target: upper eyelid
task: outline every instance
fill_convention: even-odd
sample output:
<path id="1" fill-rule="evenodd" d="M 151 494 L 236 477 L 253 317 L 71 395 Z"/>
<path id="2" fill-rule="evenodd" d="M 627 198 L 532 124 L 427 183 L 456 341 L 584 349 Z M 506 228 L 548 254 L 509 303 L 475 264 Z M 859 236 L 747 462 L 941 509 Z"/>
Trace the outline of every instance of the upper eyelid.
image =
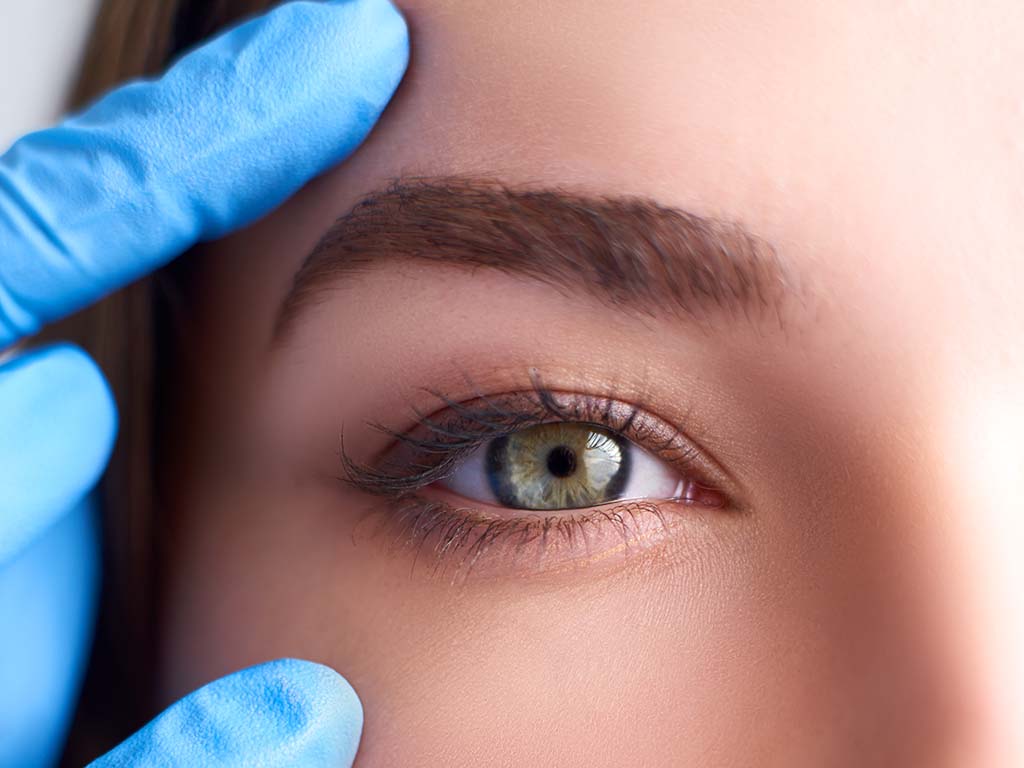
<path id="1" fill-rule="evenodd" d="M 729 497 L 731 506 L 743 507 L 734 493 L 735 484 L 732 477 L 710 454 L 683 431 L 642 407 L 605 396 L 550 390 L 543 385 L 535 371 L 531 371 L 532 391 L 511 392 L 500 396 L 478 395 L 473 399 L 460 401 L 430 390 L 445 406 L 427 416 L 415 408 L 416 424 L 405 432 L 379 424 L 370 425 L 394 439 L 377 462 L 362 465 L 349 458 L 342 447 L 342 459 L 349 483 L 362 490 L 383 495 L 398 496 L 412 493 L 447 477 L 456 470 L 461 460 L 489 440 L 538 424 L 554 421 L 587 421 L 612 430 L 635 443 L 650 450 L 650 434 L 641 434 L 636 426 L 637 419 L 645 419 L 651 429 L 662 425 L 663 443 L 651 451 L 698 482 L 722 491 Z M 399 443 L 421 453 L 416 458 L 429 453 L 444 457 L 434 465 L 418 465 L 418 473 L 406 474 L 385 472 L 381 468 Z M 532 404 L 533 412 L 509 410 L 509 406 L 497 405 L 504 397 L 506 403 Z M 462 421 L 441 423 L 437 414 L 457 413 Z M 578 412 L 582 403 L 596 405 L 599 400 L 600 408 L 582 416 Z M 629 409 L 616 424 L 613 416 L 617 406 Z M 443 436 L 441 440 L 417 436 L 416 431 Z M 473 409 L 468 403 L 483 402 L 487 408 Z M 508 417 L 505 423 L 492 419 L 496 414 Z M 566 407 L 561 404 L 558 398 L 572 398 Z M 674 455 L 667 455 L 673 445 L 678 452 Z M 728 480 L 728 487 L 722 488 L 722 479 Z"/>

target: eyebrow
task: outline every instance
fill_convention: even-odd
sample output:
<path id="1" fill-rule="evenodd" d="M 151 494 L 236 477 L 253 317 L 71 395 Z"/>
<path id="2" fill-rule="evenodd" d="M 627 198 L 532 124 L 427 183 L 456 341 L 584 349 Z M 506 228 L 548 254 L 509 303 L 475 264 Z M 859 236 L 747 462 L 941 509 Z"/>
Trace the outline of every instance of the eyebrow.
<path id="1" fill-rule="evenodd" d="M 339 281 L 394 258 L 495 269 L 511 275 L 532 278 L 568 294 L 587 293 L 615 307 L 652 316 L 670 314 L 703 322 L 713 313 L 782 324 L 784 304 L 794 293 L 794 283 L 771 244 L 737 223 L 698 215 L 642 197 L 594 195 L 550 187 L 515 187 L 481 176 L 404 177 L 365 197 L 331 226 L 299 268 L 278 315 L 274 338 L 281 340 L 305 309 L 322 301 Z"/>

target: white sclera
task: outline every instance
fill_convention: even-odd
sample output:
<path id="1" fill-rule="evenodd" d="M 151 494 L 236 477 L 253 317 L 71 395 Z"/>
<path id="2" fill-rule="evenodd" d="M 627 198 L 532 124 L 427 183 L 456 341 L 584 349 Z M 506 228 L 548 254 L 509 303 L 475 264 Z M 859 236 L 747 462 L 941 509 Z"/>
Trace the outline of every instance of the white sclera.
<path id="1" fill-rule="evenodd" d="M 685 486 L 685 481 L 674 469 L 665 462 L 632 443 L 628 443 L 632 465 L 627 481 L 619 497 L 623 500 L 644 498 L 665 500 L 681 497 Z"/>
<path id="2" fill-rule="evenodd" d="M 682 497 L 685 485 L 684 479 L 669 465 L 631 442 L 627 442 L 631 465 L 629 476 L 617 500 L 648 499 L 668 500 Z M 469 454 L 450 477 L 437 484 L 470 500 L 501 506 L 492 489 L 486 470 L 486 456 L 490 445 L 489 441 Z"/>
<path id="3" fill-rule="evenodd" d="M 499 505 L 497 498 L 492 490 L 486 469 L 486 456 L 492 441 L 488 441 L 477 448 L 462 461 L 454 473 L 448 478 L 439 482 L 438 485 L 472 500 L 494 505 Z"/>

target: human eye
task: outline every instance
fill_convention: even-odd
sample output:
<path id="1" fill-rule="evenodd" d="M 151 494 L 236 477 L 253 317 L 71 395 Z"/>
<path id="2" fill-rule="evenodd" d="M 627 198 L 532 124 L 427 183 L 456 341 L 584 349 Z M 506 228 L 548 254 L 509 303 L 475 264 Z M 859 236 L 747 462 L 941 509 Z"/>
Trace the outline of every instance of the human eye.
<path id="1" fill-rule="evenodd" d="M 438 485 L 471 500 L 513 509 L 528 510 L 562 510 L 587 508 L 624 500 L 655 499 L 668 501 L 690 498 L 695 488 L 695 482 L 616 431 L 595 423 L 572 421 L 557 421 L 523 428 L 507 435 L 490 439 L 470 453 L 452 473 Z"/>
<path id="2" fill-rule="evenodd" d="M 515 570 L 534 572 L 594 558 L 612 549 L 626 554 L 668 534 L 675 519 L 702 512 L 729 510 L 731 505 L 722 469 L 678 427 L 666 423 L 645 408 L 609 396 L 547 389 L 533 370 L 530 390 L 492 395 L 479 394 L 461 401 L 433 392 L 440 404 L 429 415 L 417 410 L 414 427 L 403 432 L 381 424 L 373 425 L 391 438 L 391 444 L 378 461 L 360 465 L 341 451 L 347 481 L 361 490 L 388 498 L 379 518 L 392 544 L 432 554 L 437 567 L 453 565 L 456 573 Z"/>

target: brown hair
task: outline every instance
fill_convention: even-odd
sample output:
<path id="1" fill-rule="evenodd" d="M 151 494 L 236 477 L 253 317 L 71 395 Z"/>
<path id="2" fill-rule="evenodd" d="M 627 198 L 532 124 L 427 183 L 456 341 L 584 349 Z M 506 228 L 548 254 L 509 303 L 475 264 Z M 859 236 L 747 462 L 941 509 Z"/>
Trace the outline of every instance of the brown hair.
<path id="1" fill-rule="evenodd" d="M 158 513 L 153 466 L 155 436 L 159 434 L 160 371 L 167 365 L 165 349 L 168 287 L 173 289 L 173 273 L 165 270 L 114 294 L 88 309 L 45 330 L 38 340 L 68 339 L 84 347 L 100 363 L 117 399 L 121 421 L 117 446 L 100 489 L 103 517 L 103 582 L 98 626 L 80 705 L 77 711 L 62 763 L 79 766 L 109 750 L 153 716 L 152 688 L 155 661 L 157 582 L 156 536 Z M 104 0 L 94 23 L 68 107 L 74 111 L 112 87 L 134 77 L 158 75 L 174 58 L 224 27 L 276 5 L 281 0 Z"/>

